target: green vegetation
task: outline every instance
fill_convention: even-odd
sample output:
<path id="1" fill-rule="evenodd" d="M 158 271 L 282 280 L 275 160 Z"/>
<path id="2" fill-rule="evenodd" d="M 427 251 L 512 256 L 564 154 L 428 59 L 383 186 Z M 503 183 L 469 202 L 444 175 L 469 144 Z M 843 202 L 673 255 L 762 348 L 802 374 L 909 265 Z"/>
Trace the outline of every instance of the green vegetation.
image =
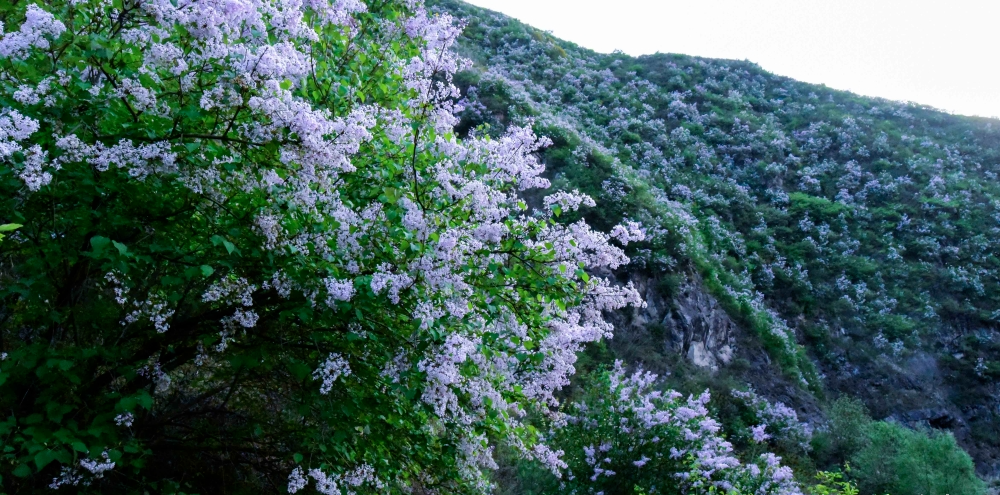
<path id="1" fill-rule="evenodd" d="M 0 240 L 4 239 L 4 234 L 1 232 L 10 232 L 22 227 L 22 225 L 16 224 L 4 224 L 0 226 Z"/>
<path id="2" fill-rule="evenodd" d="M 452 0 L 415 1 L 155 0 L 59 0 L 46 3 L 0 2 L 0 494 L 74 493 L 171 494 L 248 493 L 533 494 L 982 495 L 1000 438 L 1000 122 L 947 115 L 918 105 L 866 98 L 769 74 L 752 63 L 671 55 L 596 54 L 502 16 Z M 462 35 L 450 13 L 468 23 Z"/>
<path id="3" fill-rule="evenodd" d="M 858 495 L 859 491 L 855 485 L 849 481 L 844 481 L 842 473 L 828 472 L 819 472 L 816 476 L 817 483 L 808 490 L 809 495 Z"/>
<path id="4" fill-rule="evenodd" d="M 568 228 L 556 219 L 580 206 L 581 196 L 548 193 L 536 152 L 546 142 L 527 127 L 511 127 L 496 135 L 456 137 L 451 109 L 458 91 L 450 82 L 460 63 L 448 49 L 460 32 L 449 17 L 430 15 L 420 2 L 74 0 L 37 3 L 0 1 L 0 232 L 7 235 L 0 246 L 0 494 L 49 492 L 145 494 L 288 493 L 482 493 L 488 491 L 493 448 L 500 446 L 558 469 L 561 463 L 526 415 L 551 415 L 583 344 L 602 338 L 611 328 L 602 312 L 642 304 L 637 292 L 598 275 L 629 262 L 621 247 L 643 237 L 630 223 L 609 236 L 580 223 Z M 518 194 L 535 191 L 545 207 L 532 211 Z"/>
<path id="5" fill-rule="evenodd" d="M 912 430 L 897 423 L 872 420 L 863 405 L 855 399 L 840 399 L 833 404 L 829 413 L 829 429 L 813 438 L 818 456 L 827 462 L 846 463 L 850 466 L 848 477 L 864 493 L 889 493 L 897 495 L 985 494 L 985 484 L 977 477 L 971 458 L 956 443 L 952 433 L 924 429 Z"/>

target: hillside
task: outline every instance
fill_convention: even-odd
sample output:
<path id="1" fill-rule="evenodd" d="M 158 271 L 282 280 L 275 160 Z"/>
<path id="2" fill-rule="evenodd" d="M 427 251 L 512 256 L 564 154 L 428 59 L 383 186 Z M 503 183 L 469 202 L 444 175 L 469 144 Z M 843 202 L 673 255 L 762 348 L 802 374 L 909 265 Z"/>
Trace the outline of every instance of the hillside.
<path id="1" fill-rule="evenodd" d="M 674 386 L 726 388 L 725 384 L 749 383 L 772 399 L 787 402 L 820 427 L 828 404 L 841 395 L 861 398 L 875 418 L 886 418 L 910 427 L 948 430 L 973 457 L 982 476 L 1000 473 L 1000 277 L 1000 181 L 1000 121 L 950 115 L 928 107 L 860 96 L 770 74 L 752 63 L 664 54 L 637 57 L 592 52 L 495 13 L 450 0 L 437 0 L 430 4 L 468 22 L 457 49 L 475 65 L 455 78 L 463 90 L 462 133 L 497 134 L 511 124 L 533 122 L 537 132 L 554 140 L 542 155 L 554 187 L 591 194 L 598 206 L 582 212 L 590 224 L 606 229 L 626 219 L 642 222 L 648 240 L 629 252 L 634 262 L 615 276 L 637 283 L 650 307 L 619 314 L 617 335 L 606 348 L 590 350 L 598 362 L 615 357 L 673 374 Z"/>
<path id="2" fill-rule="evenodd" d="M 1000 489 L 998 234 L 1000 230 L 1000 122 L 952 116 L 921 106 L 864 98 L 771 75 L 750 63 L 658 54 L 645 57 L 593 53 L 495 13 L 452 0 L 196 0 L 57 0 L 0 4 L 0 494 L 73 493 L 79 494 L 568 495 L 987 495 Z"/>

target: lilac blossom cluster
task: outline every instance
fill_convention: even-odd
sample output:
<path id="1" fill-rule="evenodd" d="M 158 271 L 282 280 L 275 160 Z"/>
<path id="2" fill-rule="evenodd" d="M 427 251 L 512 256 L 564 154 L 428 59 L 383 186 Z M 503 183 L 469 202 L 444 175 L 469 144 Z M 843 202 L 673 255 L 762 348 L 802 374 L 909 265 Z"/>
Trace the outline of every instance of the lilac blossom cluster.
<path id="1" fill-rule="evenodd" d="M 15 60 L 24 59 L 34 49 L 48 50 L 50 43 L 50 39 L 59 37 L 66 29 L 65 25 L 48 12 L 33 4 L 28 6 L 25 21 L 17 31 L 3 33 L 4 26 L 0 22 L 0 57 Z"/>
<path id="2" fill-rule="evenodd" d="M 738 459 L 731 444 L 725 440 L 719 423 L 710 416 L 707 406 L 710 398 L 708 392 L 686 398 L 676 391 L 663 392 L 656 389 L 657 375 L 641 370 L 628 374 L 619 360 L 610 372 L 602 374 L 595 389 L 583 400 L 573 403 L 563 419 L 565 426 L 553 431 L 553 442 L 566 450 L 567 467 L 563 472 L 561 488 L 565 493 L 602 493 L 604 485 L 617 486 L 619 479 L 651 493 L 681 488 L 689 493 L 706 493 L 716 489 L 730 492 L 763 494 L 801 494 L 790 468 L 780 465 L 780 458 L 770 453 L 745 463 Z"/>
<path id="3" fill-rule="evenodd" d="M 59 477 L 53 479 L 48 488 L 55 490 L 63 486 L 76 486 L 80 485 L 87 486 L 91 485 L 94 481 L 103 478 L 104 474 L 114 468 L 116 463 L 110 460 L 109 454 L 107 450 L 102 452 L 100 459 L 93 459 L 85 458 L 78 461 L 78 467 L 62 467 Z"/>
<path id="4" fill-rule="evenodd" d="M 751 436 L 753 441 L 757 443 L 765 443 L 770 440 L 782 441 L 805 451 L 809 451 L 813 430 L 809 424 L 800 421 L 795 410 L 780 402 L 772 402 L 759 395 L 752 388 L 746 391 L 734 390 L 730 394 L 745 404 L 752 412 L 758 423 L 751 427 Z"/>
<path id="5" fill-rule="evenodd" d="M 380 491 L 386 489 L 386 484 L 375 475 L 375 470 L 369 465 L 365 464 L 341 474 L 329 475 L 319 469 L 312 469 L 308 471 L 308 477 L 301 467 L 297 466 L 288 477 L 289 481 L 287 487 L 289 493 L 293 494 L 305 488 L 308 484 L 308 478 L 314 478 L 316 491 L 324 495 L 355 495 L 359 489 L 365 492 L 372 490 Z"/>
<path id="6" fill-rule="evenodd" d="M 322 381 L 320 389 L 320 393 L 325 395 L 330 393 L 334 384 L 340 377 L 350 375 L 351 371 L 349 364 L 346 359 L 337 354 L 331 353 L 318 369 L 313 372 L 313 379 Z"/>

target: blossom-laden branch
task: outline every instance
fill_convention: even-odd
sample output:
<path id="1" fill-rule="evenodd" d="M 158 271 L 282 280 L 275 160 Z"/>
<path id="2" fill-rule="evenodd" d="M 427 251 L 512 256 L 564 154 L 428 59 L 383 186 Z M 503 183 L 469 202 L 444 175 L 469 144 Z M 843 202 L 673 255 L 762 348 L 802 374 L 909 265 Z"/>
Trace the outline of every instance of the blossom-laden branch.
<path id="1" fill-rule="evenodd" d="M 630 262 L 620 245 L 643 239 L 642 227 L 630 222 L 605 235 L 582 223 L 559 224 L 556 212 L 594 204 L 588 197 L 560 192 L 544 200 L 544 211 L 530 211 L 520 195 L 550 186 L 537 153 L 551 142 L 524 126 L 497 137 L 455 138 L 458 93 L 451 76 L 468 64 L 449 50 L 461 29 L 449 15 L 429 13 L 418 1 L 362 3 L 356 0 L 76 0 L 0 7 L 0 16 L 21 25 L 0 37 L 0 186 L 4 219 L 28 226 L 0 246 L 1 301 L 0 347 L 5 353 L 0 407 L 59 431 L 58 441 L 33 438 L 34 421 L 0 427 L 12 449 L 1 454 L 16 476 L 2 476 L 7 491 L 74 485 L 114 491 L 150 481 L 188 480 L 208 493 L 223 479 L 253 479 L 270 489 L 294 492 L 311 484 L 323 494 L 355 491 L 486 490 L 494 445 L 506 444 L 522 455 L 562 469 L 564 462 L 525 421 L 528 411 L 551 415 L 582 346 L 613 333 L 604 312 L 643 303 L 634 289 L 594 275 Z"/>

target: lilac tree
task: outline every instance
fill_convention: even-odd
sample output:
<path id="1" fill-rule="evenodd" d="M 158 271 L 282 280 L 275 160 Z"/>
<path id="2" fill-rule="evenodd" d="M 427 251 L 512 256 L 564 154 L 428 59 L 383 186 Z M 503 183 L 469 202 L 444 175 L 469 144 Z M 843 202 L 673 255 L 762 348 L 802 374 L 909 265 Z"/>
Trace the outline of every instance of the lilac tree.
<path id="1" fill-rule="evenodd" d="M 706 493 L 801 494 L 789 467 L 781 465 L 779 457 L 765 451 L 747 463 L 742 462 L 722 433 L 720 424 L 710 416 L 707 406 L 710 399 L 709 393 L 686 397 L 675 391 L 662 392 L 656 388 L 657 375 L 639 370 L 629 375 L 619 360 L 612 369 L 598 375 L 592 388 L 579 400 L 570 405 L 558 428 L 552 432 L 550 442 L 565 451 L 565 468 L 561 471 L 560 491 L 564 493 L 608 495 L 642 493 L 657 494 Z M 758 442 L 766 441 L 762 431 Z"/>
<path id="2" fill-rule="evenodd" d="M 535 153 L 548 143 L 526 127 L 513 127 L 500 137 L 455 138 L 457 92 L 450 79 L 465 63 L 448 51 L 460 29 L 448 15 L 430 15 L 418 1 L 296 0 L 69 0 L 40 5 L 17 2 L 0 5 L 0 221 L 24 225 L 0 244 L 0 427 L 3 492 L 32 493 L 43 487 L 99 492 L 218 492 L 220 486 L 295 492 L 308 488 L 327 494 L 359 491 L 456 493 L 483 490 L 494 444 L 504 443 L 523 456 L 562 466 L 563 462 L 524 421 L 526 413 L 555 405 L 553 393 L 568 382 L 580 345 L 611 334 L 601 312 L 642 303 L 635 291 L 591 274 L 629 262 L 619 245 L 642 237 L 642 232 L 628 224 L 608 235 L 556 217 L 593 200 L 577 194 L 553 196 L 541 211 L 529 212 L 521 192 L 549 186 Z"/>

